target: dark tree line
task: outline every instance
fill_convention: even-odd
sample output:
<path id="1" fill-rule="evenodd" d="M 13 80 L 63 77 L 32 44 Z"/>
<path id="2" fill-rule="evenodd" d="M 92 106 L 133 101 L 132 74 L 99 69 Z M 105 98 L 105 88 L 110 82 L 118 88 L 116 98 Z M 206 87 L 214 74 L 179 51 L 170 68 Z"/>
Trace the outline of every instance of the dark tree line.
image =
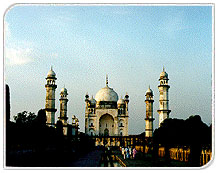
<path id="1" fill-rule="evenodd" d="M 44 109 L 39 110 L 37 114 L 30 112 L 25 111 L 21 112 L 14 116 L 14 122 L 10 121 L 10 90 L 8 85 L 6 85 L 5 89 L 6 101 L 5 99 L 6 107 L 6 142 L 5 140 L 6 148 L 6 166 L 19 166 L 23 167 L 28 166 L 28 167 L 35 166 L 45 167 L 54 166 L 56 167 L 61 166 L 69 166 L 72 161 L 73 160 L 77 159 L 79 155 L 84 154 L 92 149 L 94 145 L 93 141 L 89 139 L 83 134 L 78 137 L 72 138 L 72 126 L 69 125 L 68 136 L 63 136 L 63 126 L 61 121 L 57 121 L 56 127 L 50 127 L 46 125 L 47 118 L 46 117 L 46 113 Z M 87 143 L 89 145 L 87 148 Z"/>
<path id="2" fill-rule="evenodd" d="M 5 97 L 6 101 L 5 99 L 6 107 L 6 123 L 10 121 L 10 90 L 8 85 L 6 83 L 5 90 L 5 95 L 6 93 Z"/>
<path id="3" fill-rule="evenodd" d="M 25 111 L 17 114 L 14 118 L 15 122 L 10 122 L 7 124 L 6 135 L 6 165 L 9 166 L 59 166 L 62 162 L 67 157 L 71 147 L 69 141 L 64 138 L 63 133 L 62 127 L 58 122 L 57 128 L 51 127 L 46 126 L 46 114 L 44 109 L 41 109 L 36 116 L 34 113 L 29 112 L 29 113 Z M 65 152 L 65 157 L 62 156 Z"/>
<path id="4" fill-rule="evenodd" d="M 196 116 L 191 116 L 187 119 L 186 120 L 178 119 L 168 119 L 164 120 L 164 121 L 159 128 L 154 131 L 153 143 L 154 147 L 154 157 L 156 156 L 157 158 L 157 152 L 159 144 L 161 144 L 161 146 L 165 147 L 165 157 L 169 162 L 169 149 L 173 147 L 183 147 L 185 146 L 190 148 L 190 152 L 189 161 L 190 166 L 200 166 L 200 156 L 202 148 L 207 147 L 211 147 L 212 139 L 212 125 L 208 126 L 204 123 L 202 121 L 200 116 L 198 115 L 194 115 Z"/>

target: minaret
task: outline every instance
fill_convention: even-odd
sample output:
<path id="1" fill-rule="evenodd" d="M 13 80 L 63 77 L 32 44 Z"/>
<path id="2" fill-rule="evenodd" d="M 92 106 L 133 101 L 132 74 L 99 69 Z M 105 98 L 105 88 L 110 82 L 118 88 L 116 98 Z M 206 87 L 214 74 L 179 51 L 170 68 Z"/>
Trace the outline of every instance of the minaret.
<path id="1" fill-rule="evenodd" d="M 55 90 L 57 87 L 56 83 L 55 85 L 56 78 L 57 80 L 55 72 L 53 71 L 52 66 L 49 72 L 48 72 L 46 80 L 47 80 L 47 84 L 45 85 L 46 91 L 46 100 L 45 109 L 46 113 L 47 121 L 46 120 L 47 125 L 52 126 L 54 126 L 55 122 L 55 111 L 56 113 L 57 109 L 55 109 Z"/>
<path id="2" fill-rule="evenodd" d="M 153 92 L 150 88 L 150 85 L 147 91 L 146 92 L 146 96 L 145 94 L 146 98 L 145 102 L 146 104 L 146 111 L 145 126 L 145 137 L 153 137 L 153 120 L 154 122 L 153 114 L 153 104 L 154 100 L 153 99 Z"/>
<path id="3" fill-rule="evenodd" d="M 128 118 L 129 118 L 128 114 L 128 110 L 129 96 L 127 92 L 126 93 L 126 94 L 124 98 L 125 104 L 125 124 L 126 128 L 125 126 L 124 136 L 128 136 Z"/>
<path id="4" fill-rule="evenodd" d="M 106 85 L 108 88 L 108 75 L 106 75 Z"/>
<path id="5" fill-rule="evenodd" d="M 65 87 L 61 89 L 60 97 L 59 102 L 60 100 L 60 115 L 59 120 L 62 122 L 63 126 L 63 134 L 66 135 L 67 135 L 67 124 L 68 126 L 67 119 L 68 119 L 67 114 L 67 104 L 68 100 L 67 98 L 68 92 L 67 94 L 67 90 Z"/>
<path id="6" fill-rule="evenodd" d="M 89 102 L 89 98 L 88 91 L 85 96 L 85 134 L 88 134 L 89 132 L 89 123 L 88 125 L 89 121 L 88 123 L 89 115 L 89 104 L 90 106 Z"/>
<path id="7" fill-rule="evenodd" d="M 159 110 L 157 111 L 159 114 L 159 126 L 160 128 L 160 124 L 166 119 L 169 118 L 169 112 L 170 114 L 171 110 L 169 110 L 169 102 L 168 91 L 170 87 L 168 84 L 168 75 L 165 71 L 164 67 L 163 66 L 163 71 L 161 72 L 159 82 L 160 80 L 160 85 L 158 87 L 160 95 L 159 100 Z"/>

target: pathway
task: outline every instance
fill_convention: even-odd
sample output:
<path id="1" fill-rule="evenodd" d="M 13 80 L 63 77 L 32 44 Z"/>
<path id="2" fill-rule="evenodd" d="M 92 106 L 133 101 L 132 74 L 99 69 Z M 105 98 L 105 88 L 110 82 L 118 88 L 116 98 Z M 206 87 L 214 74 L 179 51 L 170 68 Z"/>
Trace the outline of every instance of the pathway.
<path id="1" fill-rule="evenodd" d="M 101 161 L 101 157 L 103 153 L 103 151 L 99 150 L 95 150 L 88 153 L 88 154 L 83 157 L 80 158 L 69 165 L 71 167 L 99 167 L 100 161 Z"/>

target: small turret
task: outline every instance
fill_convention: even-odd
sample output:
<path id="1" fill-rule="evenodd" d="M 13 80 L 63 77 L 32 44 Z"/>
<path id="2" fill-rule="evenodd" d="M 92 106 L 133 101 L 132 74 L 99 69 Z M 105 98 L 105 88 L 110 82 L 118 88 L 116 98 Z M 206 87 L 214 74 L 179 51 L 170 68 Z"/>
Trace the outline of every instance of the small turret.
<path id="1" fill-rule="evenodd" d="M 126 91 L 125 99 L 124 97 L 125 102 L 127 102 L 128 104 L 129 100 L 129 96 L 127 92 Z"/>
<path id="2" fill-rule="evenodd" d="M 77 136 L 78 134 L 79 125 L 79 121 L 77 117 L 74 115 L 72 117 L 72 134 L 73 136 Z"/>
<path id="3" fill-rule="evenodd" d="M 106 87 L 108 87 L 108 75 L 106 75 Z"/>
<path id="4" fill-rule="evenodd" d="M 86 100 L 85 98 L 86 103 L 89 99 L 88 91 L 85 96 Z"/>
<path id="5" fill-rule="evenodd" d="M 96 105 L 96 101 L 93 96 L 92 96 L 89 102 L 91 103 L 89 104 L 93 106 Z"/>
<path id="6" fill-rule="evenodd" d="M 125 105 L 125 100 L 121 97 L 117 102 L 118 106 L 123 105 Z"/>

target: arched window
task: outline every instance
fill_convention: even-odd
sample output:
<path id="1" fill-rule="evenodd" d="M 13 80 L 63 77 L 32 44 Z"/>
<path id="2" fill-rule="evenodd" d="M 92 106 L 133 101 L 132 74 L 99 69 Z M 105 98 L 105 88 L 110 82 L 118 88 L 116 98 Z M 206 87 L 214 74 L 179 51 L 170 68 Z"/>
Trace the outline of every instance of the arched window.
<path id="1" fill-rule="evenodd" d="M 122 132 L 120 132 L 120 136 L 123 136 Z"/>

